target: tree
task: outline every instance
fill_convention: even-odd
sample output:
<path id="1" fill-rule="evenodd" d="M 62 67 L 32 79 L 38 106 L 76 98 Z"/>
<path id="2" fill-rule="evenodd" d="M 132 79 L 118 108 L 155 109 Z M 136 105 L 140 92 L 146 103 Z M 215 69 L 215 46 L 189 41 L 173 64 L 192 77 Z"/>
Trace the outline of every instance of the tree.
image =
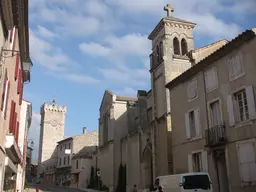
<path id="1" fill-rule="evenodd" d="M 122 190 L 122 181 L 123 171 L 123 167 L 121 163 L 119 166 L 118 178 L 118 182 L 117 185 L 116 192 L 121 192 Z"/>
<path id="2" fill-rule="evenodd" d="M 90 178 L 90 182 L 88 186 L 88 188 L 94 188 L 95 182 L 94 172 L 94 168 L 92 165 L 91 169 Z"/>

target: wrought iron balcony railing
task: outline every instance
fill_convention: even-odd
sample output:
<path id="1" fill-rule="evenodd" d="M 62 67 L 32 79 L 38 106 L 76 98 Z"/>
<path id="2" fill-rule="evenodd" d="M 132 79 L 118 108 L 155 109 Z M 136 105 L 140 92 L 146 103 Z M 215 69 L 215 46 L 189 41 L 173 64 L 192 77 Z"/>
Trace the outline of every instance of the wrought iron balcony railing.
<path id="1" fill-rule="evenodd" d="M 224 145 L 226 142 L 226 135 L 225 126 L 224 124 L 222 125 L 215 126 L 206 130 L 206 147 L 212 147 L 220 145 Z"/>

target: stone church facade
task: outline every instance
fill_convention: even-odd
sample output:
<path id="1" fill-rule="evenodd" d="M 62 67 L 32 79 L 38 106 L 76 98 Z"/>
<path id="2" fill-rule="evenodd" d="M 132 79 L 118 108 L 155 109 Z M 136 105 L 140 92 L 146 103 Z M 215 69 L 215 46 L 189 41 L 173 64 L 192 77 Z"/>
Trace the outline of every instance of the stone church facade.
<path id="1" fill-rule="evenodd" d="M 225 40 L 217 42 L 199 49 L 194 49 L 194 44 L 193 29 L 197 24 L 173 17 L 169 12 L 174 10 L 168 4 L 165 8 L 168 12 L 168 16 L 161 19 L 149 36 L 148 39 L 152 41 L 152 52 L 150 55 L 150 67 L 151 87 L 151 91 L 138 91 L 136 98 L 121 97 L 117 96 L 109 91 L 105 91 L 100 109 L 99 128 L 100 140 L 99 147 L 99 157 L 101 173 L 101 178 L 104 184 L 110 188 L 110 191 L 114 191 L 118 184 L 118 168 L 121 164 L 126 166 L 127 188 L 128 192 L 136 184 L 139 189 L 150 189 L 153 185 L 156 177 L 173 173 L 172 140 L 172 131 L 170 97 L 170 92 L 166 89 L 165 85 L 206 57 L 227 43 Z"/>

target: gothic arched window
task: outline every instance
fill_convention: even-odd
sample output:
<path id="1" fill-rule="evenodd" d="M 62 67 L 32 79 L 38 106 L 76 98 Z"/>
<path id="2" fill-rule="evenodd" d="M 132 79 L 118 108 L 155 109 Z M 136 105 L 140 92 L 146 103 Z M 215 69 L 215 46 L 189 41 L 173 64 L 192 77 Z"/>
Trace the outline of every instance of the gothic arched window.
<path id="1" fill-rule="evenodd" d="M 182 55 L 184 55 L 188 52 L 187 43 L 185 39 L 183 38 L 181 41 L 181 45 Z"/>
<path id="2" fill-rule="evenodd" d="M 179 41 L 177 37 L 176 36 L 173 40 L 173 46 L 174 54 L 176 55 L 180 55 L 180 48 Z"/>

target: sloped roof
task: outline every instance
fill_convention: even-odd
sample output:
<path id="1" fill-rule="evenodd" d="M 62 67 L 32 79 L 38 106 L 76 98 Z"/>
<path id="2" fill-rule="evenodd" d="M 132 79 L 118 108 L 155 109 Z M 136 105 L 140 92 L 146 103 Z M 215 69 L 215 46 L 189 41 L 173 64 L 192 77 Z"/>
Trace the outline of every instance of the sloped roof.
<path id="1" fill-rule="evenodd" d="M 76 154 L 72 157 L 72 159 L 85 158 L 92 158 L 93 154 L 95 154 L 97 151 L 97 146 L 86 146 L 84 147 Z"/>
<path id="2" fill-rule="evenodd" d="M 166 86 L 169 89 L 171 89 L 180 84 L 186 81 L 200 71 L 226 55 L 235 49 L 239 48 L 241 46 L 245 43 L 255 38 L 256 34 L 256 28 L 252 28 L 254 29 L 247 30 L 239 35 L 228 43 L 220 48 L 204 59 L 200 61 L 200 62 L 189 69 L 168 83 Z"/>

